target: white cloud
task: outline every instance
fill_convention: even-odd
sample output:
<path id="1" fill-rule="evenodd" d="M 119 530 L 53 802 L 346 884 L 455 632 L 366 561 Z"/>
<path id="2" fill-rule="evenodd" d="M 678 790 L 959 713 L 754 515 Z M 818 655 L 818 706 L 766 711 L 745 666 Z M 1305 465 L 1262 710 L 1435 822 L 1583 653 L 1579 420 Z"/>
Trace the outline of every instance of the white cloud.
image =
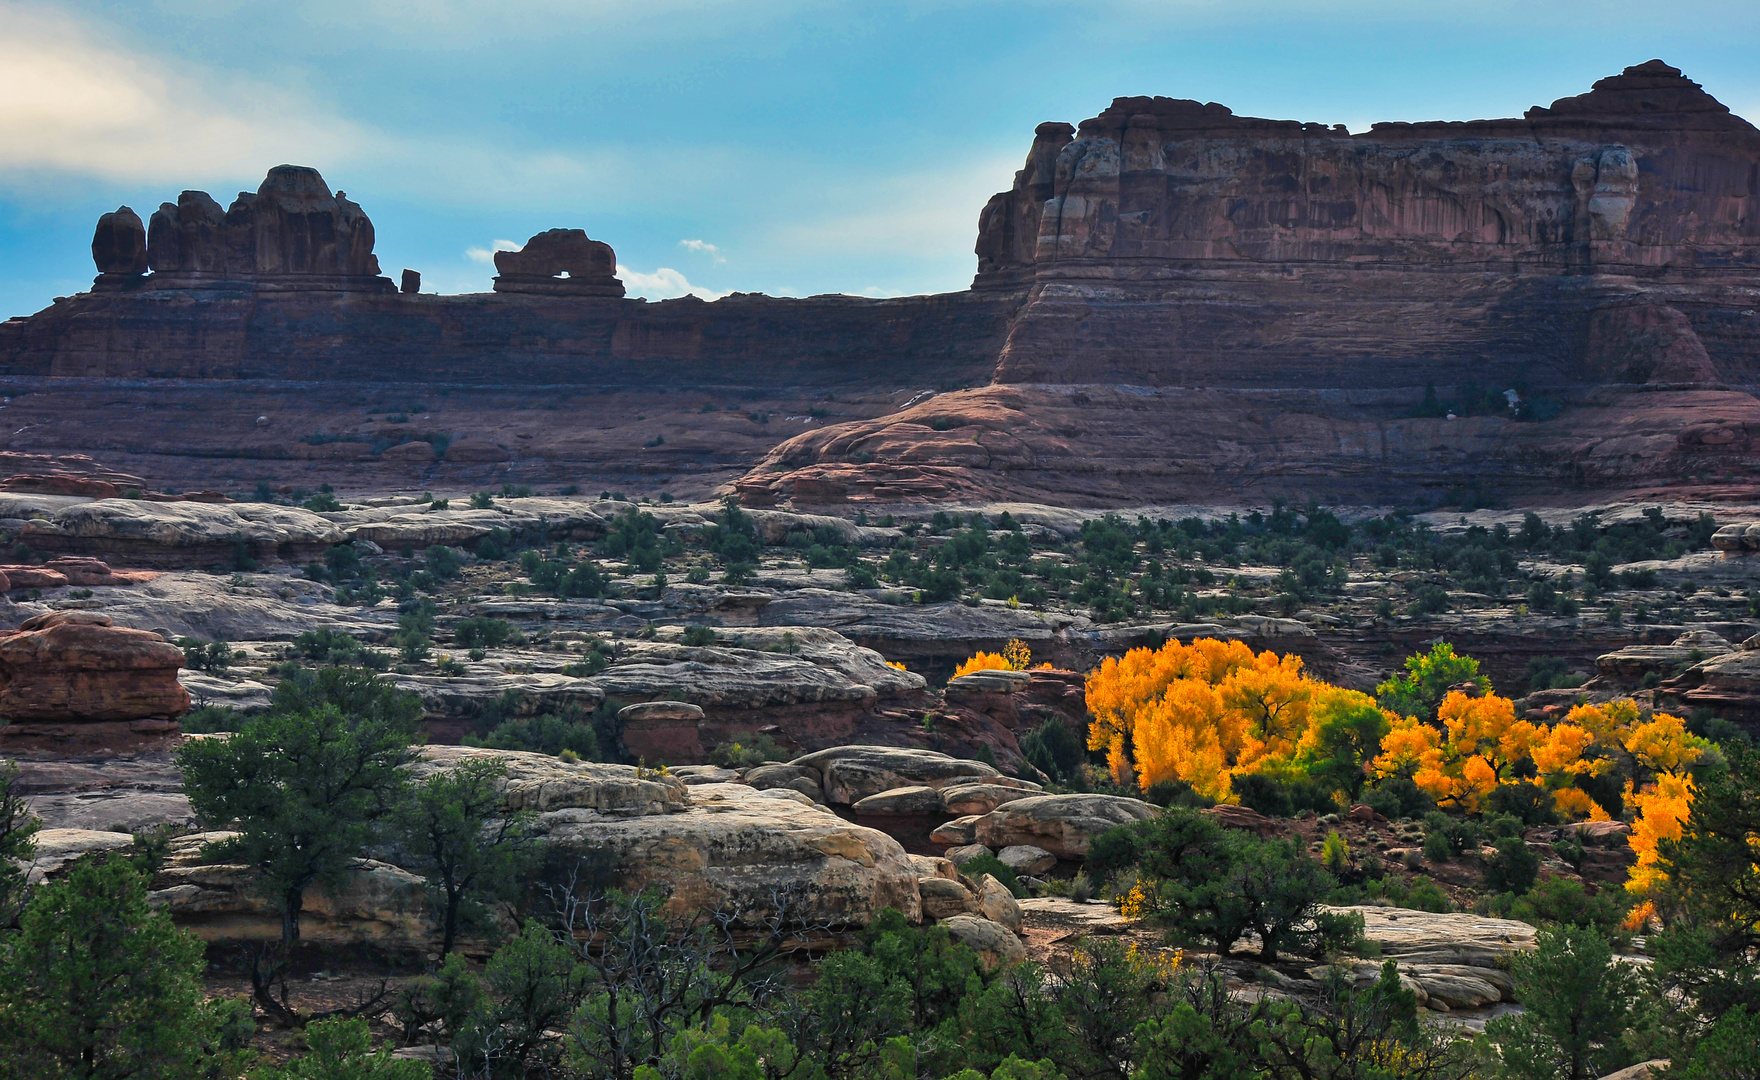
<path id="1" fill-rule="evenodd" d="M 176 68 L 104 43 L 73 20 L 0 0 L 0 148 L 0 173 L 71 173 L 137 182 L 142 180 L 186 182 L 195 176 L 259 175 L 272 165 L 287 161 L 332 163 L 353 156 L 367 142 L 360 128 L 284 91 L 253 84 L 208 85 Z"/>
<path id="2" fill-rule="evenodd" d="M 493 266 L 493 256 L 496 251 L 519 251 L 524 246 L 514 241 L 503 239 L 495 239 L 490 248 L 475 247 L 467 248 L 465 253 L 467 258 L 473 261 Z"/>
<path id="3" fill-rule="evenodd" d="M 794 258 L 853 257 L 903 259 L 920 268 L 946 267 L 951 276 L 944 281 L 931 279 L 939 288 L 961 289 L 975 262 L 972 250 L 979 213 L 991 196 L 1009 186 L 1020 159 L 1012 153 L 1005 157 L 963 161 L 940 171 L 862 177 L 822 186 L 819 206 L 798 211 L 792 222 L 769 233 L 764 244 L 773 253 Z M 868 287 L 864 295 L 897 295 L 895 291 Z"/>
<path id="4" fill-rule="evenodd" d="M 650 274 L 637 272 L 619 263 L 617 273 L 631 295 L 654 299 L 663 299 L 691 295 L 711 301 L 725 297 L 729 292 L 720 292 L 691 284 L 682 273 L 670 268 L 663 267 Z"/>
<path id="5" fill-rule="evenodd" d="M 715 264 L 722 264 L 726 262 L 726 258 L 722 255 L 719 247 L 711 243 L 698 239 L 686 239 L 679 242 L 679 246 L 694 253 L 707 254 L 711 256 Z"/>

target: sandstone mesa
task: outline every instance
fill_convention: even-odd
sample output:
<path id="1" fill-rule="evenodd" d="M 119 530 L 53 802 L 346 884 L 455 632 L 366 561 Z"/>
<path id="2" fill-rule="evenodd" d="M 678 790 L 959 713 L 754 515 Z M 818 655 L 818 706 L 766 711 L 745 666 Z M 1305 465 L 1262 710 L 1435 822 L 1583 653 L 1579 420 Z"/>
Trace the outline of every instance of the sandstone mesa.
<path id="1" fill-rule="evenodd" d="M 1043 123 L 1012 188 L 989 201 L 978 222 L 978 275 L 967 292 L 876 301 L 848 297 L 625 300 L 610 247 L 576 228 L 540 232 L 520 252 L 498 252 L 494 293 L 443 297 L 401 292 L 379 273 L 367 216 L 313 170 L 283 165 L 224 210 L 204 192 L 186 192 L 142 221 L 127 207 L 103 216 L 92 248 L 100 273 L 93 290 L 0 326 L 0 374 L 28 380 L 33 392 L 12 406 L 58 414 L 74 379 L 179 379 L 163 401 L 203 401 L 215 428 L 169 441 L 123 417 L 107 456 L 170 477 L 217 462 L 278 476 L 317 451 L 361 478 L 627 476 L 676 485 L 732 488 L 751 505 L 1020 498 L 1065 505 L 1283 496 L 1376 502 L 1482 483 L 1513 495 L 1617 493 L 1722 474 L 1750 484 L 1760 414 L 1745 387 L 1759 367 L 1760 132 L 1668 64 L 1651 60 L 1517 119 L 1341 127 L 1236 116 L 1220 104 L 1124 97 L 1082 124 Z M 415 429 L 365 431 L 339 404 L 349 384 L 384 381 L 482 387 L 460 410 L 450 447 Z M 609 440 L 562 416 L 539 431 L 507 431 L 506 404 L 541 387 L 648 394 L 646 446 Z M 1477 393 L 1528 404 L 1527 423 L 1502 406 L 1455 419 L 1413 415 L 1427 385 L 1458 392 L 1469 381 Z M 797 428 L 704 418 L 699 403 L 741 394 L 774 398 Z M 277 416 L 332 434 L 301 448 Z M 13 446 L 86 452 L 25 433 Z"/>

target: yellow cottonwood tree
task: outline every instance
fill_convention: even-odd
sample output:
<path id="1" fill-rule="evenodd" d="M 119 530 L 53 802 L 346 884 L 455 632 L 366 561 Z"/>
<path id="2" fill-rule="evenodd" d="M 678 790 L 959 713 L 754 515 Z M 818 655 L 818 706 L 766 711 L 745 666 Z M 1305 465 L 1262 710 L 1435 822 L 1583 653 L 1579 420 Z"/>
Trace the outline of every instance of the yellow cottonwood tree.
<path id="1" fill-rule="evenodd" d="M 1027 669 L 1031 664 L 1031 651 L 1025 643 L 1017 639 L 1011 639 L 1000 654 L 980 651 L 960 664 L 952 677 L 957 677 L 985 670 L 1019 671 Z"/>
<path id="2" fill-rule="evenodd" d="M 1627 801 L 1637 808 L 1629 843 L 1638 861 L 1629 873 L 1626 889 L 1635 894 L 1651 893 L 1666 881 L 1666 873 L 1660 868 L 1658 845 L 1663 840 L 1680 840 L 1685 822 L 1690 814 L 1695 789 L 1689 776 L 1661 773 L 1655 783 L 1634 791 L 1628 784 Z"/>
<path id="3" fill-rule="evenodd" d="M 1106 751 L 1114 777 L 1121 783 L 1134 781 L 1145 789 L 1163 780 L 1181 779 L 1209 798 L 1221 800 L 1230 797 L 1230 776 L 1253 770 L 1260 763 L 1288 763 L 1309 728 L 1312 705 L 1318 695 L 1337 689 L 1305 677 L 1300 657 L 1254 652 L 1241 642 L 1197 638 L 1188 645 L 1174 640 L 1157 650 L 1139 649 L 1103 663 L 1087 680 L 1087 702 L 1091 714 L 1090 749 Z"/>
<path id="4" fill-rule="evenodd" d="M 1121 783 L 1129 782 L 1142 766 L 1132 758 L 1138 722 L 1179 683 L 1200 684 L 1211 692 L 1230 672 L 1253 661 L 1253 651 L 1242 642 L 1196 638 L 1187 646 L 1176 639 L 1155 650 L 1136 648 L 1119 658 L 1108 658 L 1087 677 L 1086 699 L 1091 718 L 1089 749 L 1106 751 L 1113 776 Z M 1206 740 L 1174 733 L 1173 728 L 1202 726 L 1212 707 L 1208 698 L 1188 690 L 1167 708 L 1154 710 L 1153 724 L 1164 726 L 1146 736 L 1152 748 L 1148 762 L 1149 770 L 1162 780 L 1172 775 L 1159 755 L 1174 753 L 1173 747 L 1196 746 Z M 1220 716 L 1220 702 L 1215 703 L 1215 714 Z"/>
<path id="5" fill-rule="evenodd" d="M 1370 765 L 1378 779 L 1405 773 L 1438 803 L 1471 812 L 1479 810 L 1484 799 L 1508 776 L 1516 765 L 1527 757 L 1543 730 L 1531 722 L 1516 719 L 1512 700 L 1493 694 L 1475 697 L 1453 690 L 1436 707 L 1441 730 L 1413 716 L 1397 721 L 1382 742 L 1382 753 Z"/>

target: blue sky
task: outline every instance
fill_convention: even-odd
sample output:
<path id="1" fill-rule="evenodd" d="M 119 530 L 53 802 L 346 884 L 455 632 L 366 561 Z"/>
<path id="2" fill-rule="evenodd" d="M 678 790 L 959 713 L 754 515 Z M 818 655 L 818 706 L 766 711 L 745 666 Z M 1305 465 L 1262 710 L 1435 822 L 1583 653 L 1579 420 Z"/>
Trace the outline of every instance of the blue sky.
<path id="1" fill-rule="evenodd" d="M 1223 102 L 1239 113 L 1366 127 L 1370 122 L 1516 115 L 1653 56 L 1667 59 L 1741 114 L 1760 119 L 1760 3 L 1321 2 L 836 2 L 645 0 L 130 0 L 0 0 L 0 317 L 31 312 L 90 283 L 90 232 L 98 214 L 125 202 L 145 215 L 185 187 L 208 189 L 224 204 L 282 161 L 316 166 L 373 217 L 384 269 L 418 268 L 429 291 L 478 291 L 489 287 L 488 251 L 550 227 L 580 227 L 615 246 L 632 293 L 659 299 L 685 290 L 895 295 L 965 288 L 973 271 L 975 218 L 988 195 L 1009 185 L 1039 121 L 1091 117 L 1117 95 L 1160 94 Z"/>

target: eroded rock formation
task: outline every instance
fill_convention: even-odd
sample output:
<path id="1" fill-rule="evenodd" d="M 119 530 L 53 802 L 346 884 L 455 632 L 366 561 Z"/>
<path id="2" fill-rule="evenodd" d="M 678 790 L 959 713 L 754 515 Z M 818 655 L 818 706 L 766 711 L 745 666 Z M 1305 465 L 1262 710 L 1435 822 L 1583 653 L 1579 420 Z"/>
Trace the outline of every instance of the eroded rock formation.
<path id="1" fill-rule="evenodd" d="M 16 631 L 0 631 L 0 718 L 6 723 L 0 731 L 77 736 L 82 725 L 91 723 L 136 724 L 144 731 L 175 729 L 171 722 L 190 708 L 190 698 L 176 678 L 184 659 L 182 652 L 157 634 L 114 625 L 110 617 L 82 611 L 61 611 L 26 619 Z"/>
<path id="2" fill-rule="evenodd" d="M 391 283 L 380 280 L 373 226 L 361 208 L 339 191 L 332 193 L 317 169 L 283 164 L 271 169 L 257 193 L 244 192 L 225 210 L 206 192 L 184 190 L 175 203 L 164 202 L 152 216 L 146 234 L 146 259 L 155 274 L 142 284 L 154 289 L 197 288 L 225 283 L 249 283 L 273 287 L 387 291 Z"/>
<path id="3" fill-rule="evenodd" d="M 1679 382 L 1750 376 L 1760 367 L 1760 338 L 1744 323 L 1760 258 L 1760 133 L 1670 66 L 1653 60 L 1517 119 L 1448 123 L 1382 123 L 1355 135 L 1338 126 L 1237 116 L 1220 104 L 1156 97 L 1124 97 L 1079 126 L 1043 124 L 1013 188 L 993 198 L 981 217 L 976 288 L 1035 288 L 1001 358 L 997 379 L 1007 382 L 1129 382 L 1156 385 L 1350 385 L 1352 379 L 1454 382 L 1448 366 L 1468 362 L 1496 383 Z"/>
<path id="4" fill-rule="evenodd" d="M 149 264 L 146 232 L 137 214 L 129 207 L 123 206 L 100 217 L 92 243 L 93 260 L 100 274 L 99 284 L 119 282 L 136 278 L 147 271 Z"/>
<path id="5" fill-rule="evenodd" d="M 493 285 L 495 292 L 518 292 L 563 295 L 622 297 L 625 291 L 622 282 L 616 276 L 616 258 L 610 245 L 588 238 L 584 230 L 558 228 L 534 235 L 519 251 L 496 251 L 494 260 L 498 273 Z"/>
<path id="6" fill-rule="evenodd" d="M 1383 502 L 1484 486 L 1506 497 L 1659 488 L 1697 476 L 1760 477 L 1760 404 L 1738 388 L 1760 378 L 1760 132 L 1669 65 L 1651 60 L 1517 119 L 1376 125 L 1366 130 L 1237 116 L 1221 105 L 1166 98 L 1124 97 L 1082 124 L 1042 123 L 1015 183 L 983 210 L 972 291 L 878 301 L 852 297 L 624 300 L 611 247 L 567 228 L 537 234 L 521 251 L 498 253 L 495 293 L 447 297 L 400 292 L 378 273 L 367 217 L 314 171 L 284 165 L 227 209 L 196 191 L 160 208 L 145 231 L 126 207 L 104 217 L 94 241 L 100 286 L 0 328 L 0 374 L 209 380 L 201 393 L 230 403 L 240 380 L 493 383 L 512 394 L 556 386 L 666 392 L 681 419 L 701 413 L 700 393 L 785 388 L 807 401 L 869 399 L 846 423 L 775 425 L 735 450 L 718 422 L 600 445 L 583 433 L 523 445 L 459 425 L 451 447 L 399 434 L 391 446 L 276 434 L 255 401 L 204 411 L 225 434 L 187 454 L 382 464 L 396 472 L 600 474 L 750 467 L 735 488 L 748 503 L 1004 499 L 1081 504 L 1281 497 Z M 1468 408 L 1419 414 L 1427 383 Z M 50 449 L 48 421 L 14 436 Z M 158 433 L 127 441 L 162 449 Z"/>

